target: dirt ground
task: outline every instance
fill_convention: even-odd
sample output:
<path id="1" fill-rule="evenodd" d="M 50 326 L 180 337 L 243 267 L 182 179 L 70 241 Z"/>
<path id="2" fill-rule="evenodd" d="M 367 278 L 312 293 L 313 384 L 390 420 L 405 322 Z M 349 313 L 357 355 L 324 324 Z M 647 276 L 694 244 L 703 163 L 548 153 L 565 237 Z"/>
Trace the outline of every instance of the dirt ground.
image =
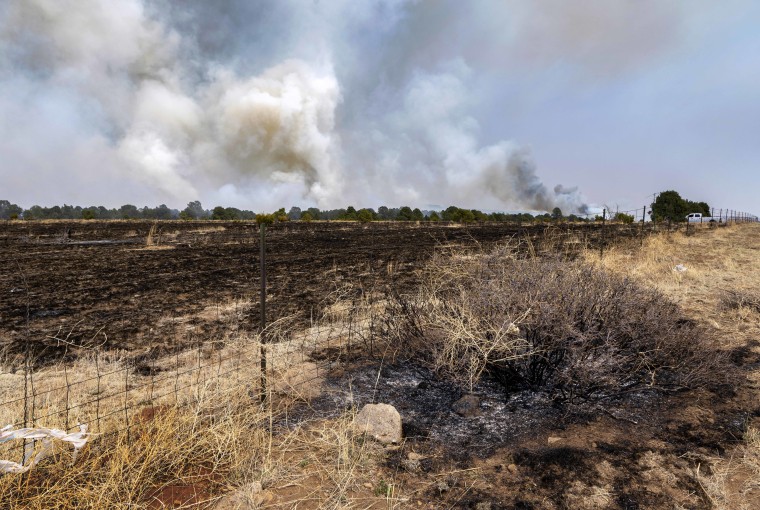
<path id="1" fill-rule="evenodd" d="M 363 467 L 353 470 L 346 490 L 336 492 L 323 480 L 326 475 L 304 467 L 299 483 L 248 487 L 248 500 L 239 493 L 224 500 L 217 508 L 396 508 L 549 509 L 760 509 L 760 443 L 756 432 L 760 427 L 760 257 L 760 225 L 744 225 L 725 228 L 699 230 L 692 235 L 670 234 L 619 245 L 599 256 L 597 250 L 585 253 L 590 262 L 635 279 L 679 304 L 690 318 L 706 325 L 716 338 L 715 349 L 729 360 L 725 383 L 713 387 L 635 399 L 594 409 L 556 409 L 536 396 L 523 395 L 507 398 L 487 381 L 474 389 L 481 406 L 473 416 L 458 415 L 451 406 L 463 395 L 462 390 L 409 361 L 384 364 L 358 359 L 345 364 L 326 379 L 321 396 L 310 403 L 310 413 L 322 413 L 327 423 L 340 423 L 331 413 L 370 401 L 394 403 L 404 419 L 404 443 L 374 451 Z"/>

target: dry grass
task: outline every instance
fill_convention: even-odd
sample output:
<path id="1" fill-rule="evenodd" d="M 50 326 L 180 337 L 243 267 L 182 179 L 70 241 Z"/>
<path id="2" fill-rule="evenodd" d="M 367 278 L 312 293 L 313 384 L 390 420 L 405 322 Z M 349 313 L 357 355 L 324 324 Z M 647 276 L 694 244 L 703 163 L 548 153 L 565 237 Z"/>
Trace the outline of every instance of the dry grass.
<path id="1" fill-rule="evenodd" d="M 72 364 L 47 367 L 28 379 L 18 370 L 0 373 L 0 403 L 23 395 L 24 384 L 37 395 L 35 406 L 39 425 L 72 429 L 78 421 L 94 423 L 93 432 L 121 429 L 129 423 L 129 431 L 95 435 L 75 463 L 64 449 L 25 475 L 0 476 L 0 505 L 12 508 L 111 508 L 212 507 L 222 510 L 258 508 L 409 508 L 408 496 L 416 494 L 420 487 L 399 485 L 382 465 L 385 449 L 353 433 L 351 411 L 336 419 L 306 422 L 284 428 L 284 417 L 295 402 L 307 402 L 317 394 L 325 368 L 307 358 L 310 352 L 327 348 L 372 347 L 377 322 L 387 303 L 369 291 L 357 302 L 342 290 L 322 321 L 305 331 L 294 332 L 285 324 L 273 336 L 279 343 L 270 346 L 269 408 L 258 402 L 258 338 L 226 337 L 216 344 L 161 358 L 141 360 L 147 370 L 135 371 L 135 359 L 117 352 L 84 355 Z M 600 261 L 597 251 L 585 254 L 586 263 L 602 271 L 633 278 L 638 288 L 653 288 L 678 304 L 696 321 L 726 333 L 722 337 L 725 348 L 745 345 L 759 333 L 760 313 L 755 306 L 760 280 L 760 260 L 754 255 L 760 247 L 760 227 L 749 225 L 704 231 L 689 237 L 679 234 L 655 236 L 632 246 L 609 249 Z M 757 426 L 748 428 L 745 439 L 729 456 L 715 458 L 695 475 L 717 509 L 758 508 L 760 487 L 760 437 Z M 446 356 L 460 361 L 453 352 L 476 353 L 475 359 L 506 359 L 503 353 L 486 352 L 473 340 L 482 333 L 471 323 L 454 328 L 444 321 L 432 329 L 457 331 L 464 342 Z M 484 323 L 508 343 L 533 320 L 523 310 L 500 318 L 490 316 Z M 580 508 L 608 506 L 613 496 L 605 485 L 584 486 L 578 482 L 569 493 L 577 499 L 567 502 Z M 488 273 L 487 260 L 461 256 L 451 260 L 457 271 Z M 23 400 L 0 407 L 0 422 L 17 423 L 24 417 Z M 437 287 L 427 305 L 434 308 L 444 303 L 443 281 Z M 215 308 L 201 313 L 231 315 L 233 310 Z M 485 365 L 466 361 L 476 368 L 468 378 L 476 377 Z M 760 373 L 750 373 L 749 382 L 760 386 Z M 672 270 L 678 263 L 688 267 L 682 274 Z"/>
<path id="2" fill-rule="evenodd" d="M 0 476 L 0 500 L 18 508 L 146 508 L 181 507 L 256 508 L 263 504 L 283 508 L 393 508 L 399 503 L 393 494 L 375 495 L 375 488 L 383 477 L 375 462 L 382 457 L 382 447 L 357 435 L 351 426 L 352 412 L 333 420 L 313 422 L 303 421 L 294 427 L 283 427 L 294 404 L 307 402 L 318 394 L 326 368 L 308 358 L 310 352 L 332 348 L 343 349 L 367 339 L 375 306 L 365 299 L 351 306 L 336 305 L 324 319 L 305 330 L 294 331 L 287 318 L 268 326 L 268 406 L 260 405 L 260 339 L 235 335 L 179 353 L 156 358 L 149 354 L 135 357 L 134 353 L 82 351 L 74 362 L 45 367 L 25 376 L 23 368 L 5 364 L 0 382 L 0 422 L 23 425 L 25 412 L 34 412 L 34 425 L 73 430 L 78 423 L 88 423 L 93 436 L 74 464 L 65 448 L 26 474 Z M 238 306 L 210 307 L 199 314 L 214 314 L 231 321 L 244 320 Z M 20 461 L 22 445 L 2 445 L 0 458 Z M 24 385 L 29 398 L 24 409 Z"/>
<path id="3" fill-rule="evenodd" d="M 141 508 L 156 504 L 167 487 L 191 486 L 197 494 L 192 498 L 195 502 L 210 501 L 223 490 L 232 476 L 254 456 L 260 455 L 269 437 L 262 425 L 267 418 L 254 406 L 238 407 L 244 400 L 230 397 L 222 407 L 216 399 L 202 397 L 186 408 L 166 407 L 153 408 L 153 414 L 144 413 L 140 418 L 134 419 L 129 430 L 93 438 L 73 464 L 69 455 L 62 451 L 56 458 L 43 462 L 26 475 L 7 475 L 0 478 L 0 499 L 11 506 L 35 509 L 68 508 Z"/>
<path id="4" fill-rule="evenodd" d="M 748 352 L 760 353 L 760 312 L 758 291 L 760 284 L 760 224 L 747 224 L 722 228 L 697 231 L 696 235 L 664 234 L 648 238 L 641 249 L 635 246 L 618 246 L 607 252 L 601 260 L 595 252 L 586 254 L 589 260 L 617 273 L 631 276 L 641 283 L 658 290 L 680 305 L 683 310 L 695 320 L 711 326 L 718 331 L 722 346 L 726 350 L 744 349 Z M 757 418 L 748 424 L 744 439 L 735 448 L 724 456 L 711 458 L 708 466 L 703 466 L 694 473 L 717 510 L 760 508 L 760 424 Z M 745 371 L 746 380 L 742 383 L 757 401 L 760 384 L 760 368 L 754 367 Z M 687 269 L 682 272 L 674 271 L 676 264 L 683 264 Z"/>

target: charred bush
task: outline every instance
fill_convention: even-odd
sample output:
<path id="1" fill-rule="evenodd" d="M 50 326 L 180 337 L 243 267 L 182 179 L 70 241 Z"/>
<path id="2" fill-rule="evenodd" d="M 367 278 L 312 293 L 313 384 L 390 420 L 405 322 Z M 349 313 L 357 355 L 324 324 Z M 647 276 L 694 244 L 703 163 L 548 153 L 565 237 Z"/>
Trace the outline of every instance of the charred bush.
<path id="1" fill-rule="evenodd" d="M 487 372 L 509 389 L 534 388 L 547 389 L 558 402 L 575 402 L 613 397 L 641 389 L 676 390 L 702 385 L 717 377 L 721 362 L 716 350 L 709 345 L 708 332 L 692 321 L 685 319 L 678 306 L 657 292 L 583 262 L 546 258 L 521 258 L 507 246 L 489 253 L 472 255 L 454 254 L 438 255 L 424 272 L 421 286 L 415 294 L 391 294 L 383 324 L 385 336 L 395 342 L 398 352 L 423 359 L 439 372 L 471 387 Z"/>

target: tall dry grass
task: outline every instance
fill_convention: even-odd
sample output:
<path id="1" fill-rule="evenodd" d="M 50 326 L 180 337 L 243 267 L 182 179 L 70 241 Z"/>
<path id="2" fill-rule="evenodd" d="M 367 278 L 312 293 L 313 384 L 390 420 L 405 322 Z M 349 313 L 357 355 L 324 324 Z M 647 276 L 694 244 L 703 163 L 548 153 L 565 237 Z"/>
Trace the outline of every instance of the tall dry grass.
<path id="1" fill-rule="evenodd" d="M 21 367 L 5 366 L 0 378 L 0 422 L 22 425 L 28 412 L 34 412 L 34 425 L 73 430 L 78 423 L 88 423 L 93 436 L 74 462 L 68 448 L 59 446 L 55 456 L 46 459 L 26 474 L 0 476 L 0 501 L 12 508 L 162 508 L 217 507 L 221 509 L 256 508 L 274 500 L 284 508 L 341 508 L 379 504 L 378 508 L 394 508 L 398 503 L 396 496 L 377 496 L 373 489 L 382 476 L 377 473 L 382 448 L 358 435 L 351 426 L 353 410 L 332 420 L 309 420 L 304 413 L 293 425 L 289 417 L 295 405 L 302 407 L 319 394 L 326 368 L 309 357 L 315 350 L 366 346 L 371 318 L 365 316 L 368 302 L 364 299 L 353 308 L 337 303 L 324 318 L 305 330 L 294 330 L 287 318 L 270 324 L 267 333 L 267 399 L 264 406 L 260 400 L 260 342 L 258 337 L 232 336 L 216 342 L 161 357 L 123 352 L 82 351 L 75 361 L 41 368 L 27 375 Z M 20 461 L 22 445 L 2 445 L 0 458 Z M 24 384 L 29 397 L 24 406 Z"/>

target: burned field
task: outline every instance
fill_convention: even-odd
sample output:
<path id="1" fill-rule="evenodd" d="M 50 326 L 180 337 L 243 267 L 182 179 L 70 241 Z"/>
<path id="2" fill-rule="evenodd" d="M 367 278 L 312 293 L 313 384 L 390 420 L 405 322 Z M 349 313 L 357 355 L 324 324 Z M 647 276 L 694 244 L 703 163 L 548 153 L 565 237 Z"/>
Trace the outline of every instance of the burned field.
<path id="1" fill-rule="evenodd" d="M 0 233 L 0 256 L 4 262 L 0 278 L 0 348 L 8 359 L 30 347 L 36 360 L 53 359 L 82 345 L 115 349 L 167 351 L 196 345 L 222 336 L 229 326 L 219 319 L 219 310 L 233 307 L 247 318 L 235 326 L 255 332 L 259 314 L 247 312 L 259 301 L 259 244 L 256 225 L 238 222 L 60 222 L 12 222 L 3 224 Z M 615 237 L 639 235 L 637 228 L 601 229 L 594 225 L 521 227 L 507 224 L 457 225 L 378 223 L 365 225 L 335 222 L 278 224 L 267 229 L 268 320 L 290 317 L 303 325 L 318 317 L 337 289 L 351 286 L 358 292 L 390 285 L 400 290 L 414 283 L 414 272 L 426 263 L 435 249 L 445 246 L 486 246 L 505 239 L 533 240 L 532 249 L 540 249 L 548 231 L 562 232 L 560 249 L 576 251 L 582 246 L 614 242 Z"/>
<path id="2" fill-rule="evenodd" d="M 294 336 L 326 328 L 328 341 L 292 350 L 270 346 L 272 403 L 287 402 L 287 410 L 255 418 L 273 424 L 275 446 L 248 449 L 283 456 L 257 460 L 289 473 L 279 480 L 273 474 L 257 482 L 273 508 L 752 508 L 758 501 L 758 480 L 751 460 L 725 466 L 720 457 L 759 456 L 744 439 L 760 428 L 757 294 L 753 226 L 643 237 L 641 226 L 294 223 L 273 225 L 267 231 L 267 318 Z M 126 415 L 126 396 L 166 379 L 176 395 L 181 352 L 199 366 L 187 385 L 193 391 L 204 378 L 219 378 L 236 337 L 251 350 L 235 365 L 235 378 L 243 372 L 254 384 L 228 381 L 246 412 L 257 411 L 259 246 L 257 226 L 243 222 L 96 222 L 7 223 L 0 238 L 0 250 L 7 263 L 0 279 L 0 335 L 5 366 L 16 370 L 27 355 L 40 371 L 75 362 L 93 349 L 122 352 L 124 389 L 115 391 L 117 413 Z M 393 404 L 403 419 L 403 442 L 385 448 L 354 435 L 347 426 L 356 410 L 369 403 Z M 735 260 L 746 266 L 739 281 Z M 686 261 L 687 273 L 672 268 Z"/>

